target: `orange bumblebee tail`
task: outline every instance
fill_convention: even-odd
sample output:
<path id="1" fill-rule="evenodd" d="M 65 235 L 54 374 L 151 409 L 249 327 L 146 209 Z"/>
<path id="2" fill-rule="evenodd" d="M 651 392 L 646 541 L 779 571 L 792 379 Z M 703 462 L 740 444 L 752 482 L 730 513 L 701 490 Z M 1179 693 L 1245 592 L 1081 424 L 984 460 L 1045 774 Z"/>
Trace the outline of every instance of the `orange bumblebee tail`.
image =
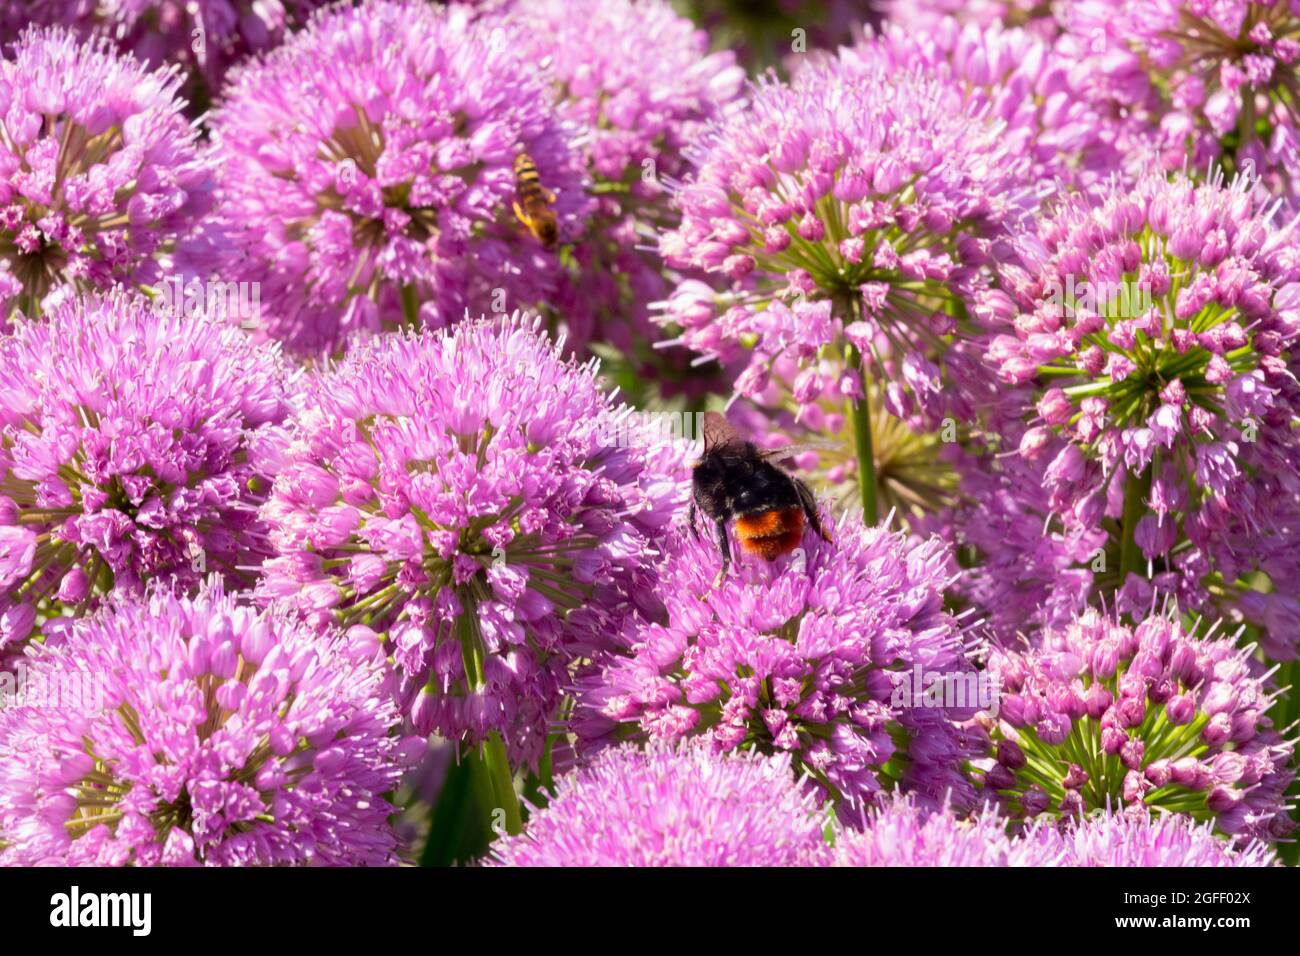
<path id="1" fill-rule="evenodd" d="M 736 535 L 742 550 L 759 555 L 770 561 L 795 549 L 801 541 L 804 528 L 804 514 L 800 507 L 774 508 L 760 513 L 737 516 L 735 524 Z"/>

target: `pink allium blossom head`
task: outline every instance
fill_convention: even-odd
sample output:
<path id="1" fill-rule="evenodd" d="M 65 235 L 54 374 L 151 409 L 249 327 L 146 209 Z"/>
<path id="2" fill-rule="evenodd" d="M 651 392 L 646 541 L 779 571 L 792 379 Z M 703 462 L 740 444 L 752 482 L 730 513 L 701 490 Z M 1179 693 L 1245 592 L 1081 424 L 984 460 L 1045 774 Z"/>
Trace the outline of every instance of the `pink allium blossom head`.
<path id="1" fill-rule="evenodd" d="M 25 698 L 0 710 L 0 863 L 23 865 L 379 865 L 396 863 L 394 838 L 386 818 L 393 810 L 383 795 L 395 786 L 404 767 L 423 750 L 423 741 L 390 735 L 401 718 L 383 689 L 384 670 L 337 636 L 325 635 L 287 616 L 245 608 L 213 587 L 188 600 L 163 591 L 112 603 L 74 626 L 65 644 L 44 647 L 25 660 L 27 685 L 78 693 L 70 706 Z"/>
<path id="2" fill-rule="evenodd" d="M 661 0 L 516 0 L 507 16 L 518 19 L 537 55 L 547 58 L 552 77 L 562 88 L 561 112 L 579 122 L 588 133 L 584 144 L 595 181 L 625 184 L 634 198 L 656 200 L 662 190 L 655 181 L 642 178 L 647 168 L 653 177 L 679 177 L 688 170 L 683 152 L 724 104 L 736 98 L 744 84 L 744 73 L 730 51 L 709 52 L 709 36 Z"/>
<path id="3" fill-rule="evenodd" d="M 948 807 L 921 807 L 910 797 L 895 794 L 878 808 L 869 812 L 864 826 L 859 829 L 845 828 L 836 834 L 834 865 L 846 867 L 986 867 L 1053 866 L 1062 864 L 1064 854 L 1059 837 L 1050 829 L 1042 828 L 1023 838 L 1007 834 L 1006 820 L 994 811 L 985 811 L 968 818 L 960 818 Z"/>
<path id="4" fill-rule="evenodd" d="M 811 793 L 797 785 L 787 755 L 720 754 L 700 745 L 683 744 L 675 748 L 656 744 L 643 751 L 632 744 L 606 750 L 588 764 L 559 779 L 556 793 L 546 808 L 533 814 L 523 834 L 495 843 L 489 866 L 636 866 L 753 867 L 825 865 L 831 852 L 823 837 L 826 818 Z"/>
<path id="5" fill-rule="evenodd" d="M 1188 815 L 1234 837 L 1276 839 L 1291 830 L 1284 793 L 1296 777 L 1289 765 L 1295 741 L 1282 739 L 1267 714 L 1273 696 L 1250 653 L 1226 637 L 1196 637 L 1171 618 L 1156 614 L 1131 627 L 1090 609 L 1069 625 L 1046 632 L 1041 648 L 992 651 L 987 664 L 1002 689 L 997 714 L 980 714 L 975 722 L 989 731 L 991 756 L 982 781 L 987 796 L 996 794 L 1015 818 L 1073 818 L 1099 809 L 1139 807 Z"/>
<path id="6" fill-rule="evenodd" d="M 960 805 L 972 796 L 970 784 L 956 769 L 969 752 L 963 735 L 948 719 L 972 713 L 978 705 L 943 707 L 944 701 L 922 695 L 936 674 L 943 680 L 973 677 L 954 620 L 944 609 L 943 590 L 951 575 L 950 557 L 937 540 L 922 542 L 844 518 L 830 545 L 809 530 L 800 549 L 771 563 L 743 555 L 718 587 L 712 586 L 720 563 L 717 545 L 680 528 L 667 540 L 657 593 L 667 609 L 666 623 L 631 620 L 622 636 L 623 647 L 581 678 L 573 726 L 582 743 L 593 748 L 618 739 L 676 740 L 699 736 L 721 751 L 754 749 L 790 753 L 796 767 L 851 817 L 895 779 L 937 801 L 950 792 Z"/>
<path id="7" fill-rule="evenodd" d="M 28 30 L 0 62 L 0 269 L 0 319 L 19 311 L 34 317 L 70 291 L 104 288 L 117 283 L 152 285 L 164 274 L 177 240 L 191 230 L 209 206 L 213 178 L 195 143 L 196 134 L 182 115 L 174 72 L 150 72 L 131 56 L 118 54 L 105 39 L 80 43 L 70 32 Z"/>
<path id="8" fill-rule="evenodd" d="M 657 349 L 651 346 L 665 334 L 652 320 L 648 304 L 667 297 L 671 282 L 653 249 L 653 237 L 677 224 L 667 185 L 688 172 L 685 151 L 711 119 L 740 95 L 746 76 L 730 51 L 709 52 L 710 38 L 663 0 L 525 0 L 511 5 L 508 16 L 520 21 L 538 60 L 546 63 L 560 89 L 560 112 L 585 132 L 582 139 L 597 203 L 586 233 L 573 249 L 552 299 L 554 313 L 563 319 L 573 347 L 593 341 L 615 346 L 633 373 L 657 382 L 665 395 L 713 384 L 689 365 L 692 354 L 683 348 Z"/>
<path id="9" fill-rule="evenodd" d="M 471 312 L 509 312 L 542 301 L 553 287 L 559 261 L 515 218 L 516 156 L 525 152 L 536 164 L 542 185 L 554 195 L 560 242 L 576 239 L 588 209 L 582 155 L 571 142 L 570 128 L 556 117 L 554 88 L 546 71 L 533 62 L 513 20 L 475 16 L 464 6 L 437 8 L 410 0 L 371 0 L 359 6 L 326 9 L 275 51 L 236 70 L 211 121 L 220 181 L 219 219 L 189 254 L 198 268 L 260 282 L 266 333 L 308 353 L 337 351 L 350 334 L 416 324 L 441 329 Z"/>
<path id="10" fill-rule="evenodd" d="M 834 863 L 838 866 L 866 867 L 989 867 L 1185 867 L 1189 866 L 1258 867 L 1279 865 L 1272 846 L 1252 839 L 1237 844 L 1215 833 L 1212 822 L 1198 823 L 1186 815 L 1174 813 L 1156 814 L 1137 808 L 1118 813 L 1098 810 L 1081 819 L 1057 822 L 1041 819 L 1008 833 L 1007 820 L 990 808 L 969 817 L 958 817 L 948 808 L 919 807 L 913 799 L 897 796 L 872 813 L 861 829 L 843 829 L 836 834 Z"/>
<path id="11" fill-rule="evenodd" d="M 1080 820 L 1053 828 L 1035 826 L 1028 828 L 1027 839 L 1045 841 L 1055 838 L 1063 850 L 1063 865 L 1094 867 L 1267 867 L 1279 865 L 1274 847 L 1259 841 L 1232 842 L 1215 833 L 1213 822 L 1198 823 L 1185 815 L 1175 813 L 1155 814 L 1139 810 L 1116 813 L 1097 811 Z"/>
<path id="12" fill-rule="evenodd" d="M 1078 75 L 1090 77 L 1093 97 L 1126 112 L 1144 112 L 1158 125 L 1165 168 L 1203 167 L 1220 160 L 1254 178 L 1263 177 L 1273 186 L 1287 186 L 1300 169 L 1300 110 L 1295 97 L 1295 74 L 1300 55 L 1300 5 L 1288 0 L 1135 0 L 1070 0 L 1063 14 L 1067 29 L 1061 50 Z"/>
<path id="13" fill-rule="evenodd" d="M 345 361 L 309 380 L 287 459 L 263 511 L 279 556 L 267 563 L 258 591 L 263 598 L 284 598 L 316 616 L 382 639 L 402 678 L 401 698 L 419 730 L 472 741 L 501 732 L 516 763 L 538 758 L 576 647 L 620 626 L 619 616 L 646 591 L 645 571 L 660 535 L 686 497 L 683 452 L 666 442 L 646 447 L 616 440 L 621 410 L 602 393 L 592 362 L 579 367 L 535 330 L 535 323 L 517 320 L 462 322 L 451 334 L 395 334 L 358 347 Z"/>
<path id="14" fill-rule="evenodd" d="M 1051 44 L 1025 30 L 1004 28 L 994 17 L 961 22 L 944 17 L 923 30 L 888 22 L 878 34 L 838 53 L 841 62 L 847 70 L 931 74 L 960 93 L 962 102 L 970 112 L 983 112 L 1005 124 L 1001 137 L 1009 151 L 1030 156 L 1031 174 L 1055 191 L 1063 184 L 1090 187 L 1109 176 L 1123 161 L 1116 140 L 1121 130 L 1106 122 L 1077 87 L 1080 80 L 1053 51 Z"/>
<path id="15" fill-rule="evenodd" d="M 1150 583 L 1130 573 L 1119 610 L 1150 608 L 1151 588 L 1176 596 L 1184 607 L 1201 607 L 1214 574 L 1232 580 L 1270 563 L 1276 591 L 1295 593 L 1295 547 L 1275 553 L 1280 530 L 1294 525 L 1300 482 L 1295 473 L 1294 421 L 1300 412 L 1300 393 L 1289 356 L 1300 339 L 1300 264 L 1294 223 L 1279 227 L 1240 181 L 1195 184 L 1184 177 L 1150 174 L 1130 189 L 1118 186 L 1095 204 L 1069 199 L 1017 243 L 1021 264 L 1005 267 L 1003 289 L 990 291 L 975 311 L 991 329 L 985 359 L 1006 383 L 1035 387 L 1021 411 L 1027 430 L 1019 442 L 1020 455 L 1041 463 L 1052 510 L 1068 524 L 1097 529 L 1105 517 L 1119 518 L 1126 497 L 1145 510 L 1128 534 L 1150 569 Z M 1276 635 L 1275 643 L 1295 646 L 1294 635 Z"/>
<path id="16" fill-rule="evenodd" d="M 941 369 L 930 354 L 944 349 L 956 323 L 956 297 L 972 291 L 995 237 L 1034 202 L 1025 182 L 1029 158 L 1007 148 L 1002 125 L 962 102 L 958 87 L 921 74 L 893 75 L 882 66 L 852 68 L 833 60 L 802 68 L 790 85 L 764 79 L 755 87 L 747 107 L 711 125 L 691 154 L 699 170 L 674 196 L 684 221 L 659 246 L 670 265 L 693 267 L 732 283 L 724 295 L 696 282 L 682 285 L 665 304 L 664 318 L 682 327 L 681 344 L 723 362 L 744 355 L 749 365 L 736 384 L 737 392 L 750 397 L 762 390 L 778 357 L 787 356 L 799 363 L 796 395 L 805 399 L 827 390 L 859 398 L 861 374 L 839 361 L 827 373 L 815 359 L 853 344 L 872 370 L 900 384 L 896 414 L 908 414 L 914 402 L 936 414 L 945 403 Z"/>
<path id="17" fill-rule="evenodd" d="M 1069 866 L 1279 866 L 1278 858 L 1270 844 L 1255 840 L 1232 842 L 1215 833 L 1213 822 L 1198 823 L 1180 813 L 1160 813 L 1138 812 L 1110 813 L 1102 810 L 1056 830 Z"/>
<path id="18" fill-rule="evenodd" d="M 153 578 L 171 578 L 185 588 L 216 572 L 238 585 L 251 583 L 250 565 L 260 562 L 266 544 L 255 510 L 264 497 L 287 405 L 288 369 L 274 348 L 253 345 L 237 328 L 206 318 L 181 318 L 154 310 L 147 299 L 123 290 L 66 301 L 40 323 L 23 322 L 0 346 L 0 573 L 0 646 L 26 638 L 40 613 L 48 637 L 62 615 L 82 613 L 106 590 L 137 591 Z"/>

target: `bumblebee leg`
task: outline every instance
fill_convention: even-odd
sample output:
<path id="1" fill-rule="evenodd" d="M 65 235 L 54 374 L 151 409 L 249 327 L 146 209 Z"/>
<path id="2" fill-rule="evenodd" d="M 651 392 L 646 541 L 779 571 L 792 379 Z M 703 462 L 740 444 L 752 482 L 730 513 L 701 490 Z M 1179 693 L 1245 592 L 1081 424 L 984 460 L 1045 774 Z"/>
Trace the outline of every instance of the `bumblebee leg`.
<path id="1" fill-rule="evenodd" d="M 713 583 L 714 588 L 720 587 L 725 578 L 731 562 L 731 557 L 726 525 L 726 521 L 718 521 L 716 525 L 719 547 L 722 557 L 722 565 Z"/>
<path id="2" fill-rule="evenodd" d="M 689 526 L 693 536 L 697 542 L 700 540 L 697 524 L 697 516 L 698 510 L 696 502 L 692 499 L 689 506 L 688 515 Z"/>
<path id="3" fill-rule="evenodd" d="M 794 483 L 798 492 L 803 510 L 810 526 L 824 541 L 831 542 L 832 538 L 821 522 L 818 513 L 817 503 L 811 491 L 805 483 L 798 479 L 794 479 Z"/>
<path id="4" fill-rule="evenodd" d="M 541 187 L 544 199 L 548 205 L 554 205 L 557 200 L 556 195 L 550 190 L 543 186 Z"/>
<path id="5" fill-rule="evenodd" d="M 517 201 L 513 201 L 512 204 L 514 213 L 520 222 L 526 224 L 528 223 L 528 219 L 524 212 L 519 205 Z"/>

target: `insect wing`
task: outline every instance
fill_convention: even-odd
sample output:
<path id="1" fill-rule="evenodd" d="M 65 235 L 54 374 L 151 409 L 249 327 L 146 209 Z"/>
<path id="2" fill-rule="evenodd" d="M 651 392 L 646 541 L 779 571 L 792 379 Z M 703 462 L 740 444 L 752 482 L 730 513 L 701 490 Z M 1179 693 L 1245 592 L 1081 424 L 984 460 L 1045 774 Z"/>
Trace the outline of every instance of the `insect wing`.
<path id="1" fill-rule="evenodd" d="M 772 462 L 790 471 L 796 467 L 794 459 L 800 455 L 808 453 L 816 453 L 840 450 L 844 447 L 842 442 L 823 440 L 812 440 L 793 443 L 772 449 L 760 449 L 759 456 L 764 459 Z"/>
<path id="2" fill-rule="evenodd" d="M 705 452 L 728 444 L 744 442 L 740 434 L 722 414 L 710 411 L 704 414 L 702 428 Z"/>

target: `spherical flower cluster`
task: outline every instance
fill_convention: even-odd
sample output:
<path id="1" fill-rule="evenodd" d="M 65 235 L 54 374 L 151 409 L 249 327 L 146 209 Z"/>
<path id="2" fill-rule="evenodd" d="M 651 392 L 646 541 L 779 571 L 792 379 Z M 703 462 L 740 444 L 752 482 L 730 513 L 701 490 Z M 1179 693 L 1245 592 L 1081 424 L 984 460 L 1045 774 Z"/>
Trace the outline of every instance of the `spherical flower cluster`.
<path id="1" fill-rule="evenodd" d="M 534 815 L 523 834 L 496 842 L 488 865 L 505 866 L 809 866 L 825 864 L 830 854 L 823 835 L 826 818 L 809 790 L 800 786 L 792 774 L 788 755 L 718 754 L 703 746 L 686 744 L 677 747 L 653 746 L 643 751 L 629 744 L 603 752 L 589 764 L 561 778 L 548 806 Z"/>
<path id="2" fill-rule="evenodd" d="M 963 820 L 947 808 L 922 808 L 912 798 L 895 796 L 870 814 L 862 829 L 846 829 L 836 834 L 835 865 L 851 867 L 969 867 L 1054 866 L 1063 864 L 1064 854 L 1059 837 L 1051 829 L 1041 828 L 1024 837 L 1008 836 L 1005 821 L 995 812 L 983 812 Z"/>
<path id="3" fill-rule="evenodd" d="M 1127 112 L 1144 112 L 1157 124 L 1166 168 L 1203 167 L 1221 160 L 1250 175 L 1264 176 L 1275 186 L 1291 183 L 1300 167 L 1300 119 L 1293 81 L 1300 57 L 1300 5 L 1290 0 L 1137 0 L 1073 0 L 1066 8 L 1067 37 L 1063 41 L 1063 54 L 1074 63 L 1077 74 L 1091 76 L 1095 97 Z"/>
<path id="4" fill-rule="evenodd" d="M 947 808 L 921 808 L 911 799 L 897 796 L 870 815 L 862 829 L 844 829 L 836 834 L 834 865 L 856 867 L 990 867 L 1183 867 L 1187 866 L 1261 867 L 1278 865 L 1275 853 L 1269 844 L 1251 840 L 1237 845 L 1215 834 L 1211 823 L 1198 823 L 1182 814 L 1152 814 L 1143 810 L 1114 813 L 1100 810 L 1080 819 L 1053 824 L 1040 820 L 1009 833 L 1004 819 L 989 809 L 963 819 Z"/>
<path id="5" fill-rule="evenodd" d="M 1185 814 L 1198 821 L 1212 820 L 1219 831 L 1235 836 L 1276 839 L 1291 829 L 1284 793 L 1296 776 L 1288 766 L 1294 744 L 1278 735 L 1266 713 L 1273 699 L 1250 654 L 1227 637 L 1196 637 L 1175 621 L 1157 613 L 1131 628 L 1090 609 L 1067 626 L 1046 632 L 1041 649 L 992 651 L 987 664 L 1002 690 L 998 708 L 975 719 L 990 732 L 992 756 L 983 778 L 986 795 L 997 794 L 1014 817 L 1076 817 L 1097 809 L 1139 807 Z"/>
<path id="6" fill-rule="evenodd" d="M 890 74 L 929 73 L 960 94 L 962 102 L 973 112 L 981 112 L 1005 124 L 1001 137 L 1010 152 L 1031 156 L 1031 175 L 1055 191 L 1063 184 L 1091 187 L 1122 165 L 1120 127 L 1105 122 L 1078 86 L 1081 79 L 1053 52 L 1052 45 L 1027 30 L 1004 28 L 997 18 L 977 17 L 963 21 L 942 17 L 922 31 L 896 23 L 886 23 L 880 34 L 839 52 L 840 63 L 850 71 L 867 72 L 881 69 Z"/>
<path id="7" fill-rule="evenodd" d="M 268 562 L 258 589 L 263 598 L 285 598 L 318 617 L 381 636 L 402 677 L 402 698 L 419 731 L 475 740 L 500 732 L 517 763 L 538 758 L 573 656 L 611 628 L 646 588 L 643 566 L 685 495 L 683 452 L 667 443 L 646 447 L 616 441 L 620 411 L 602 393 L 592 364 L 577 366 L 523 320 L 462 322 L 452 333 L 394 334 L 352 351 L 347 360 L 309 380 L 287 459 L 263 511 L 279 556 Z"/>
<path id="8" fill-rule="evenodd" d="M 666 623 L 632 620 L 622 636 L 624 650 L 608 657 L 596 673 L 582 675 L 573 727 L 583 744 L 595 747 L 612 740 L 645 738 L 666 741 L 701 736 L 719 750 L 783 751 L 851 818 L 888 782 L 896 779 L 938 801 L 948 794 L 961 806 L 973 793 L 957 767 L 972 751 L 951 721 L 973 712 L 978 700 L 931 693 L 938 678 L 945 687 L 974 685 L 955 623 L 943 607 L 943 589 L 951 575 L 949 556 L 937 541 L 921 542 L 845 519 L 840 522 L 831 545 L 808 530 L 799 550 L 770 564 L 743 554 L 719 586 L 713 584 L 721 560 L 711 535 L 702 541 L 680 528 L 665 545 L 657 592 L 667 609 Z"/>
<path id="9" fill-rule="evenodd" d="M 1025 186 L 1029 159 L 1008 150 L 999 125 L 963 102 L 957 88 L 921 74 L 894 76 L 882 67 L 849 69 L 837 61 L 801 69 L 791 85 L 763 80 L 753 91 L 747 108 L 711 126 L 692 156 L 700 169 L 674 196 L 684 221 L 661 240 L 661 250 L 671 265 L 691 266 L 733 281 L 731 291 L 721 295 L 700 282 L 683 282 L 666 303 L 664 316 L 682 327 L 681 343 L 709 357 L 750 359 L 735 388 L 745 396 L 757 395 L 771 375 L 774 360 L 789 355 L 801 367 L 792 389 L 803 402 L 828 389 L 848 397 L 862 398 L 861 375 L 850 361 L 836 360 L 829 374 L 815 361 L 824 355 L 841 359 L 848 346 L 870 369 L 891 381 L 890 410 L 902 417 L 915 404 L 937 413 L 946 400 L 936 355 L 955 328 L 958 296 L 971 294 L 993 237 L 1033 202 Z"/>
<path id="10" fill-rule="evenodd" d="M 1057 838 L 1064 852 L 1064 865 L 1095 867 L 1269 867 L 1278 863 L 1274 850 L 1269 844 L 1257 841 L 1236 844 L 1216 835 L 1211 822 L 1198 823 L 1181 814 L 1154 814 L 1147 812 L 1104 812 L 1095 812 L 1075 823 L 1048 830 L 1042 827 L 1032 828 L 1028 839 L 1049 840 L 1048 832 Z"/>
<path id="11" fill-rule="evenodd" d="M 162 591 L 116 603 L 76 625 L 65 644 L 45 647 L 29 660 L 28 684 L 63 694 L 59 706 L 23 699 L 0 710 L 0 863 L 12 865 L 379 865 L 397 862 L 384 793 L 396 785 L 403 767 L 423 750 L 423 741 L 390 736 L 400 716 L 382 692 L 383 670 L 343 643 L 285 616 L 255 612 L 212 588 L 190 601 Z"/>
<path id="12" fill-rule="evenodd" d="M 61 294 L 125 283 L 152 285 L 162 277 L 177 240 L 190 232 L 210 205 L 212 180 L 176 94 L 179 80 L 169 71 L 150 72 L 132 57 L 118 54 L 105 39 L 80 43 L 70 32 L 28 30 L 0 63 L 0 318 L 11 318 L 18 310 L 33 318 Z"/>
<path id="13" fill-rule="evenodd" d="M 1276 227 L 1240 183 L 1194 183 L 1153 173 L 1130 190 L 1118 188 L 1094 207 L 1070 200 L 1018 244 L 1024 270 L 1009 268 L 1004 291 L 993 291 L 978 310 L 993 329 L 986 358 L 1006 382 L 1035 384 L 1034 403 L 1021 409 L 1028 428 L 1019 440 L 1020 455 L 1044 463 L 1043 476 L 1053 509 L 1067 524 L 1096 529 L 1107 515 L 1123 521 L 1122 574 L 1131 574 L 1149 563 L 1152 585 L 1132 576 L 1121 610 L 1150 607 L 1150 586 L 1175 594 L 1186 608 L 1208 601 L 1217 574 L 1229 583 L 1265 562 L 1274 547 L 1268 530 L 1278 509 L 1291 509 L 1297 490 L 1293 422 L 1300 409 L 1300 392 L 1287 357 L 1300 337 L 1300 263 L 1293 226 Z M 1277 590 L 1294 593 L 1294 578 L 1272 581 Z M 1274 571 L 1286 573 L 1294 561 L 1273 562 Z"/>
<path id="14" fill-rule="evenodd" d="M 552 78 L 562 87 L 561 111 L 589 129 L 589 141 L 584 143 L 595 181 L 626 186 L 631 197 L 654 200 L 658 192 L 657 177 L 678 177 L 688 170 L 682 153 L 722 105 L 735 98 L 743 88 L 744 74 L 730 51 L 709 52 L 709 37 L 662 0 L 582 0 L 566 3 L 556 0 L 520 0 L 509 9 L 510 18 L 517 18 L 538 54 L 548 58 Z"/>
<path id="15" fill-rule="evenodd" d="M 219 216 L 188 254 L 195 267 L 260 283 L 266 332 L 304 352 L 336 351 L 351 334 L 418 324 L 438 329 L 472 314 L 508 312 L 543 300 L 553 287 L 558 258 L 516 218 L 516 159 L 530 156 L 553 203 L 560 242 L 576 239 L 589 205 L 584 192 L 583 157 L 571 143 L 570 129 L 556 117 L 553 82 L 529 57 L 517 24 L 493 17 L 476 18 L 463 5 L 436 9 L 413 0 L 372 0 L 359 6 L 330 8 L 272 53 L 233 72 L 225 96 L 211 118 L 220 182 Z"/>
<path id="16" fill-rule="evenodd" d="M 631 375 L 658 382 L 661 394 L 672 395 L 680 389 L 698 393 L 713 384 L 689 366 L 692 354 L 683 348 L 657 349 L 652 346 L 664 334 L 652 320 L 649 304 L 667 297 L 670 281 L 653 249 L 652 237 L 677 224 L 666 185 L 688 173 L 684 152 L 709 120 L 740 94 L 745 78 L 731 51 L 709 53 L 709 37 L 662 0 L 527 0 L 510 7 L 509 18 L 520 19 L 538 60 L 546 63 L 560 90 L 560 112 L 584 131 L 583 141 L 596 203 L 586 234 L 574 247 L 551 300 L 554 313 L 563 319 L 572 347 L 595 342 L 616 347 Z"/>
<path id="17" fill-rule="evenodd" d="M 250 585 L 253 567 L 265 551 L 265 540 L 256 516 L 279 441 L 279 424 L 286 416 L 289 373 L 275 350 L 254 345 L 237 329 L 208 318 L 184 318 L 158 310 L 142 297 L 120 290 L 63 303 L 41 323 L 24 323 L 0 342 L 0 566 L 0 647 L 27 637 L 39 613 L 50 637 L 61 615 L 82 613 L 105 590 L 139 591 L 152 578 L 171 578 L 189 588 L 213 572 L 234 585 Z"/>

